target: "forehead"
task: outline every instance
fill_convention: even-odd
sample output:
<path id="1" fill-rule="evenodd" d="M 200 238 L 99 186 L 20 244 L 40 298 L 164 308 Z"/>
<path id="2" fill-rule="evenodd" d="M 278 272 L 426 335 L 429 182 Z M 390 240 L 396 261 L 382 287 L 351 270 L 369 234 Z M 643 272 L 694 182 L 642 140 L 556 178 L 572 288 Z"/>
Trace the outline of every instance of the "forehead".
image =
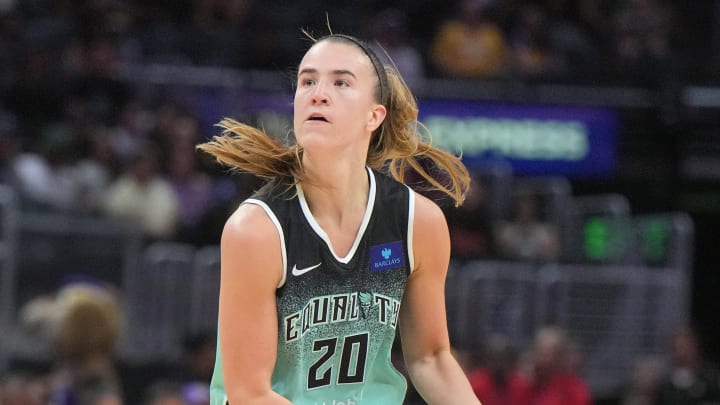
<path id="1" fill-rule="evenodd" d="M 368 56 L 360 48 L 355 45 L 347 43 L 324 40 L 313 45 L 305 54 L 300 64 L 299 72 L 306 68 L 318 69 L 319 71 L 326 70 L 332 71 L 337 70 L 348 70 L 356 74 L 372 74 L 372 65 Z"/>

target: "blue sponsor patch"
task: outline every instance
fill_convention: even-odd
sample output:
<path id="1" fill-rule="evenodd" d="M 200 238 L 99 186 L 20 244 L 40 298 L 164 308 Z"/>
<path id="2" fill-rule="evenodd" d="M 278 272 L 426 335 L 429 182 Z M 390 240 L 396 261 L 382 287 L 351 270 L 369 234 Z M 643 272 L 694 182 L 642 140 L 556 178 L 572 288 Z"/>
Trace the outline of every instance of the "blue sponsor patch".
<path id="1" fill-rule="evenodd" d="M 400 267 L 404 267 L 404 253 L 402 240 L 379 245 L 371 246 L 370 251 L 370 270 L 374 272 L 384 271 Z"/>

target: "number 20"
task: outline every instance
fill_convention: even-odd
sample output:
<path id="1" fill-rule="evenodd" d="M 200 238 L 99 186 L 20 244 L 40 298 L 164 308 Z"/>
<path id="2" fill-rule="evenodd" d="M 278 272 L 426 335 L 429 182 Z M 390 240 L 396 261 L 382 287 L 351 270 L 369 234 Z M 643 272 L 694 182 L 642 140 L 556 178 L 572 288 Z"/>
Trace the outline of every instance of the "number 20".
<path id="1" fill-rule="evenodd" d="M 368 333 L 348 336 L 343 339 L 337 380 L 337 384 L 359 383 L 364 381 L 364 376 L 368 345 Z M 331 384 L 332 366 L 327 369 L 322 375 L 318 376 L 318 370 L 334 356 L 336 350 L 338 338 L 319 339 L 313 342 L 313 352 L 319 352 L 324 351 L 324 354 L 314 363 L 310 367 L 308 373 L 307 385 L 308 389 L 312 389 L 326 386 Z M 350 370 L 354 355 L 356 359 L 354 370 Z"/>

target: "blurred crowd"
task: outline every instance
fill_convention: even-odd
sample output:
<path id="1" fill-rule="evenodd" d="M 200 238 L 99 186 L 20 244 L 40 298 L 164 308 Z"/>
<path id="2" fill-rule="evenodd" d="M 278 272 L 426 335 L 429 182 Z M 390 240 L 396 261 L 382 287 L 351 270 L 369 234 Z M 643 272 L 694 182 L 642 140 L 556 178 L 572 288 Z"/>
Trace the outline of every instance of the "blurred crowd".
<path id="1" fill-rule="evenodd" d="M 322 33 L 328 27 L 377 41 L 397 63 L 407 77 L 432 76 L 479 78 L 510 77 L 588 78 L 593 81 L 602 78 L 639 80 L 657 74 L 682 72 L 706 66 L 716 50 L 711 47 L 713 32 L 706 32 L 703 54 L 693 26 L 713 27 L 713 2 L 699 1 L 687 6 L 667 0 L 506 0 L 400 1 L 357 0 L 345 5 L 325 0 L 308 0 L 296 2 L 262 2 L 255 0 L 181 0 L 173 2 L 125 0 L 98 0 L 22 1 L 3 1 L 0 11 L 3 41 L 0 50 L 3 60 L 13 60 L 2 68 L 4 81 L 49 69 L 55 74 L 74 74 L 111 69 L 114 63 L 163 63 L 223 66 L 246 69 L 282 69 L 294 66 L 305 44 L 300 28 Z"/>
<path id="2" fill-rule="evenodd" d="M 130 404 L 153 405 L 209 405 L 209 383 L 214 364 L 216 339 L 213 333 L 186 337 L 183 359 L 171 367 L 141 370 L 122 363 L 114 354 L 121 331 L 123 314 L 118 292 L 106 285 L 84 281 L 67 284 L 57 291 L 33 302 L 35 328 L 42 328 L 52 347 L 53 361 L 41 369 L 15 367 L 0 375 L 0 405 L 115 405 Z M 584 376 L 585 359 L 583 349 L 560 328 L 549 325 L 537 330 L 533 339 L 526 347 L 517 347 L 505 336 L 495 334 L 485 337 L 476 351 L 455 351 L 455 355 L 462 365 L 477 396 L 484 405 L 579 405 L 602 404 L 631 405 L 700 405 L 717 403 L 720 399 L 720 368 L 704 359 L 702 343 L 690 327 L 678 327 L 668 337 L 665 355 L 656 357 L 637 358 L 634 372 L 614 394 L 600 398 L 595 398 Z M 410 384 L 405 405 L 420 405 L 425 404 Z M 401 373 L 406 373 L 398 343 L 393 351 L 392 361 Z"/>
<path id="3" fill-rule="evenodd" d="M 686 7 L 669 0 L 485 0 L 353 1 L 351 6 L 327 0 L 264 3 L 256 0 L 85 0 L 0 0 L 0 167 L 0 181 L 17 192 L 22 210 L 106 218 L 134 229 L 148 240 L 175 240 L 200 246 L 217 244 L 224 221 L 237 204 L 259 186 L 257 179 L 222 171 L 194 148 L 211 134 L 203 133 L 198 114 L 180 101 L 158 96 L 150 100 L 139 97 L 133 82 L 123 79 L 122 70 L 133 64 L 165 64 L 275 70 L 290 70 L 307 44 L 300 27 L 322 34 L 329 28 L 367 38 L 391 59 L 412 86 L 430 78 L 577 82 L 666 86 L 683 79 L 717 80 L 717 54 L 697 52 L 701 40 L 692 35 Z M 187 337 L 186 361 L 175 374 L 166 370 L 142 382 L 127 375 L 112 355 L 119 332 L 120 307 L 112 289 L 76 284 L 34 303 L 41 314 L 54 316 L 44 321 L 55 351 L 53 367 L 40 373 L 11 369 L 0 380 L 0 405 L 64 404 L 115 405 L 134 400 L 147 405 L 198 405 L 207 403 L 207 385 L 214 360 L 214 335 Z M 514 348 L 500 336 L 489 338 L 482 353 L 461 353 L 474 388 L 485 405 L 567 405 L 592 403 L 582 376 L 582 352 L 558 328 L 541 329 L 530 348 Z M 484 187 L 478 182 L 462 209 L 446 209 L 455 259 L 502 258 L 542 262 L 556 260 L 560 254 L 560 230 L 543 216 L 541 202 L 530 196 L 518 196 L 502 215 L 489 210 Z M 617 395 L 623 405 L 701 404 L 720 401 L 720 377 L 716 368 L 704 362 L 699 342 L 691 330 L 682 329 L 671 337 L 667 359 L 642 359 L 626 390 Z M 713 27 L 713 14 L 709 13 L 707 26 Z"/>
<path id="4" fill-rule="evenodd" d="M 473 389 L 484 405 L 574 405 L 602 403 L 593 399 L 583 376 L 583 350 L 560 329 L 549 326 L 537 331 L 533 341 L 527 350 L 521 352 L 501 336 L 492 336 L 487 339 L 484 349 L 474 360 L 467 363 L 468 375 Z M 648 358 L 638 359 L 634 373 L 612 400 L 605 399 L 606 403 L 622 405 L 656 405 L 711 404 L 720 400 L 720 368 L 703 360 L 701 345 L 692 329 L 683 327 L 677 329 L 668 337 L 667 358 Z"/>
<path id="5" fill-rule="evenodd" d="M 0 102 L 0 179 L 20 192 L 24 208 L 106 216 L 140 228 L 149 238 L 182 240 L 200 244 L 214 242 L 226 210 L 257 186 L 249 179 L 230 178 L 196 153 L 193 146 L 213 134 L 204 133 L 196 112 L 176 100 L 157 95 L 150 100 L 140 97 L 134 83 L 121 74 L 128 65 L 161 63 L 175 65 L 219 66 L 242 69 L 288 70 L 307 44 L 299 28 L 321 33 L 328 27 L 366 37 L 395 63 L 411 84 L 431 77 L 514 80 L 585 80 L 591 83 L 632 81 L 637 84 L 658 85 L 694 66 L 686 41 L 690 40 L 682 7 L 668 0 L 560 1 L 474 0 L 401 2 L 355 1 L 351 8 L 320 0 L 279 4 L 247 0 L 188 0 L 173 2 L 116 0 L 12 1 L 0 2 Z M 508 229 L 500 239 L 514 232 Z"/>
<path id="6" fill-rule="evenodd" d="M 49 364 L 15 365 L 0 376 L 0 405 L 109 405 L 132 404 L 155 405 L 209 405 L 209 383 L 215 359 L 215 333 L 185 337 L 183 358 L 171 366 L 143 372 L 140 368 L 129 367 L 118 359 L 116 352 L 125 319 L 120 292 L 111 286 L 89 280 L 66 283 L 56 291 L 34 299 L 25 306 L 21 315 L 25 328 L 34 329 L 52 347 Z"/>

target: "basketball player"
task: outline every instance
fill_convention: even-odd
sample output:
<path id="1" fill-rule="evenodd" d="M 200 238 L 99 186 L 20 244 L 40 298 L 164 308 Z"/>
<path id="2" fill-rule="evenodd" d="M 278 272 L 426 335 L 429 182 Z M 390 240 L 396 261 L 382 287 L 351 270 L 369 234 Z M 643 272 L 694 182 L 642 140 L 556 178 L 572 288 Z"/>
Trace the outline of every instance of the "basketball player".
<path id="1" fill-rule="evenodd" d="M 444 305 L 444 284 L 450 253 L 447 226 L 439 207 L 402 183 L 407 166 L 415 168 L 425 180 L 461 203 L 470 179 L 460 159 L 425 144 L 417 131 L 417 106 L 407 86 L 392 68 L 383 66 L 366 44 L 350 36 L 333 34 L 315 41 L 299 64 L 294 102 L 294 131 L 296 143 L 285 147 L 258 129 L 228 119 L 220 123 L 225 133 L 198 147 L 226 166 L 268 179 L 266 186 L 243 203 L 228 220 L 222 234 L 218 356 L 212 382 L 212 405 L 287 404 L 310 405 L 402 405 L 408 383 L 390 363 L 390 352 L 398 328 L 409 375 L 416 389 L 429 404 L 479 404 L 461 368 L 451 354 Z M 447 187 L 430 177 L 416 160 L 421 158 L 432 161 L 449 181 Z"/>

